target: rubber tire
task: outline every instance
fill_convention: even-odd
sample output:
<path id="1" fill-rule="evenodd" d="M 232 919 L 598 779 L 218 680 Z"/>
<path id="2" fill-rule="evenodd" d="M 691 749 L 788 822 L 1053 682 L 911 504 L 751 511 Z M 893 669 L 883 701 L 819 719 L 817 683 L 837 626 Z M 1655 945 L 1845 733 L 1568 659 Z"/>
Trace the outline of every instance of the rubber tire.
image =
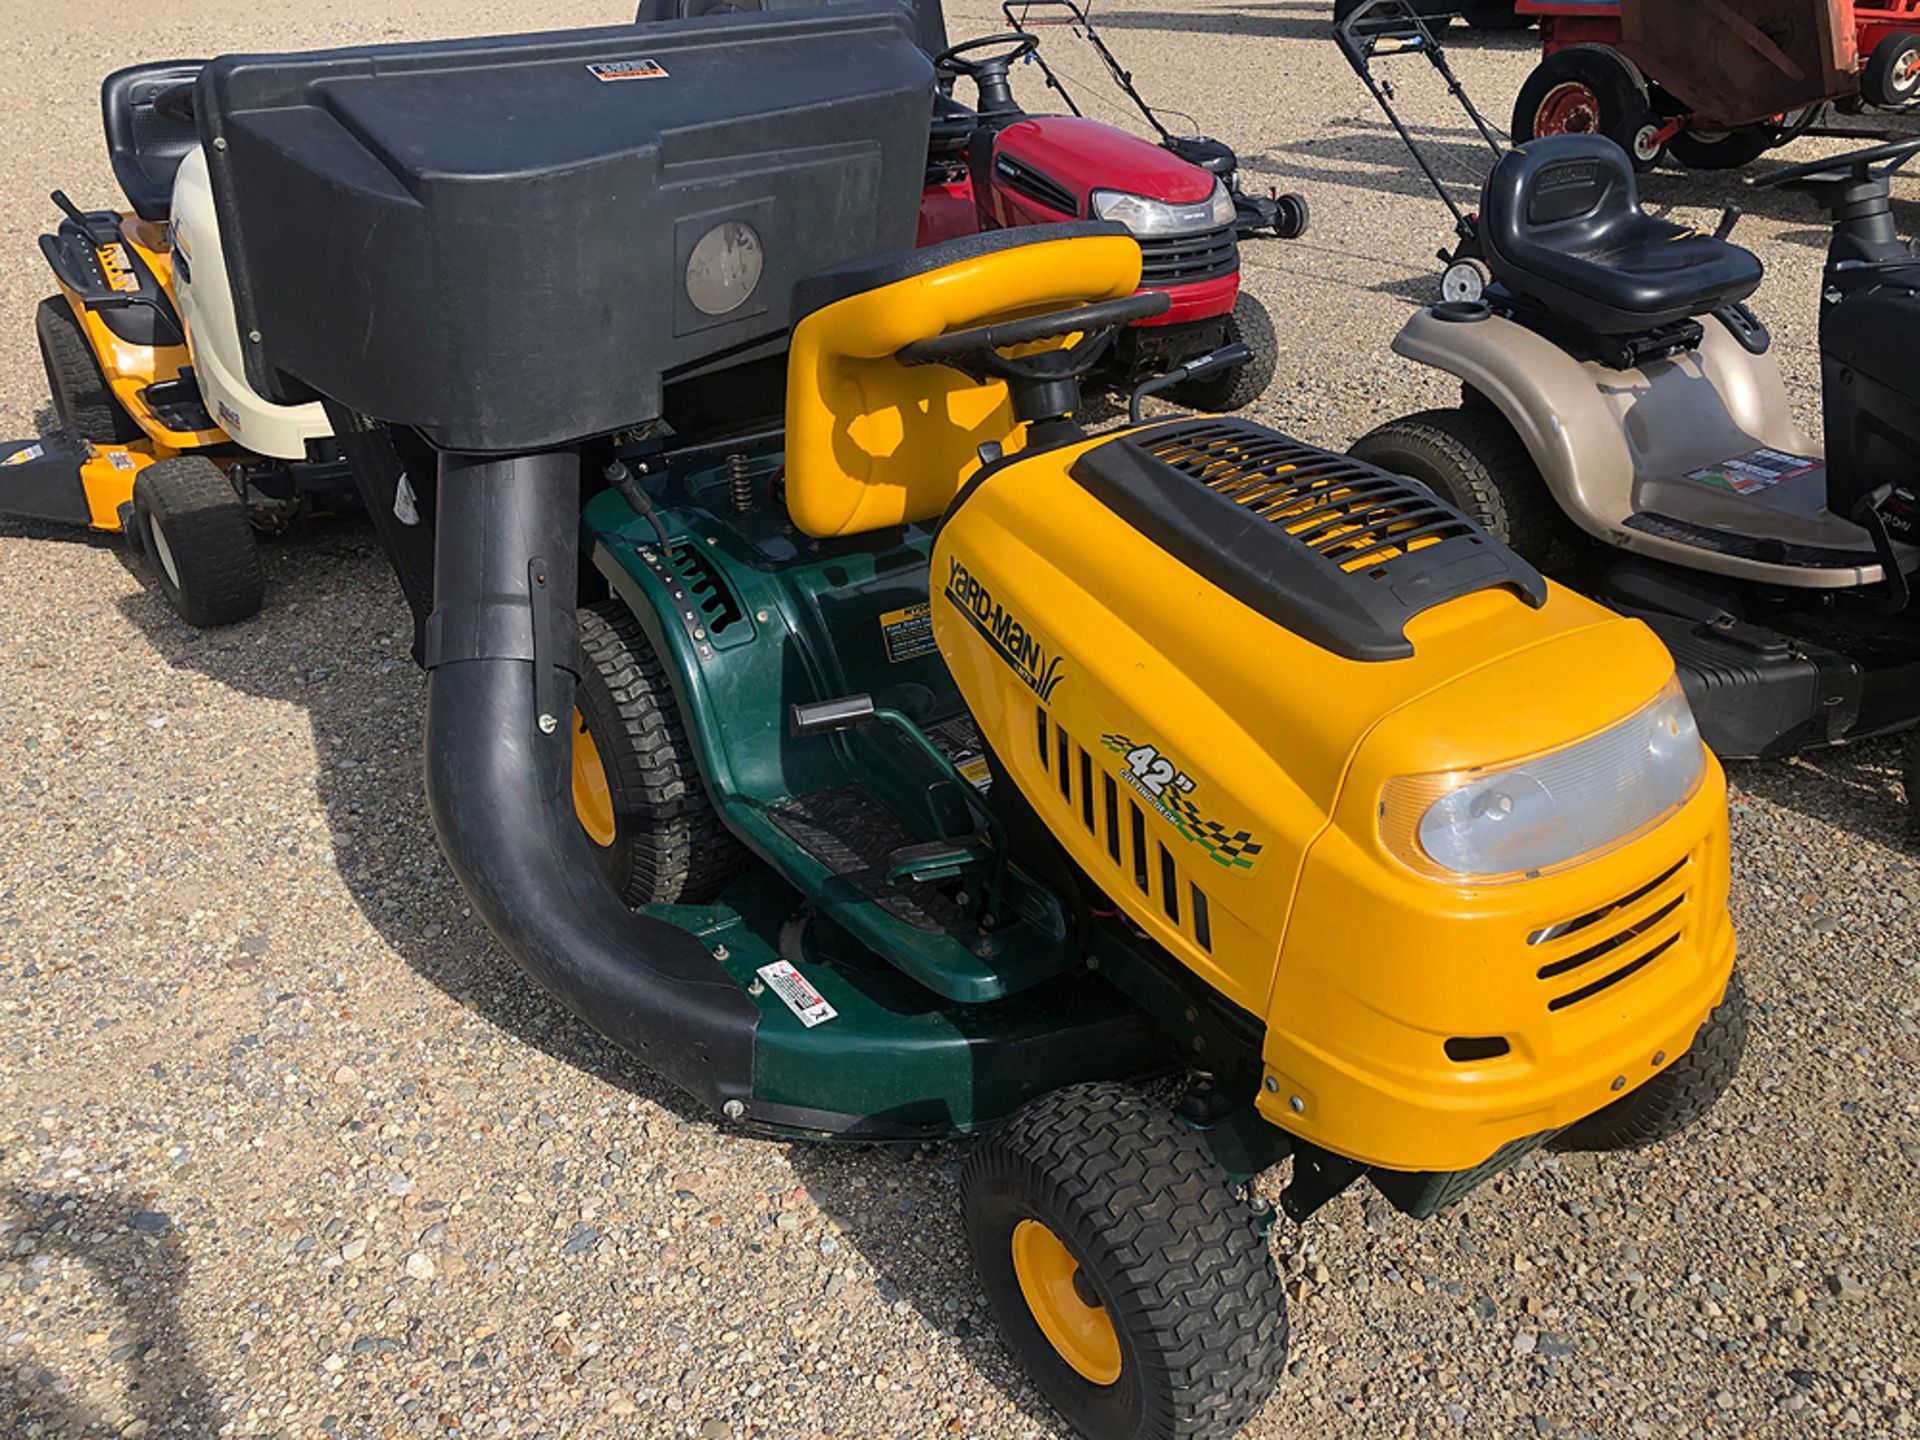
<path id="1" fill-rule="evenodd" d="M 609 882 L 627 905 L 698 903 L 714 898 L 746 866 L 750 855 L 719 818 L 702 778 L 665 670 L 636 616 L 617 599 L 578 612 L 583 669 L 575 701 L 606 771 L 615 816 L 615 839 L 610 847 L 593 846 Z"/>
<path id="2" fill-rule="evenodd" d="M 1486 31 L 1510 31 L 1524 29 L 1534 24 L 1534 17 L 1515 13 L 1514 0 L 1460 0 L 1459 9 L 1462 18 L 1471 29 Z"/>
<path id="3" fill-rule="evenodd" d="M 1903 89 L 1897 85 L 1895 77 L 1902 61 L 1920 50 L 1920 32 L 1902 31 L 1887 35 L 1875 47 L 1861 75 L 1861 95 L 1873 106 L 1890 109 L 1905 108 L 1920 95 L 1920 72 L 1916 72 Z"/>
<path id="4" fill-rule="evenodd" d="M 1615 142 L 1627 154 L 1636 171 L 1648 171 L 1659 163 L 1660 153 L 1645 158 L 1636 154 L 1631 141 L 1635 132 L 1655 119 L 1645 79 L 1627 57 L 1604 45 L 1587 43 L 1572 45 L 1547 57 L 1530 73 L 1518 93 L 1510 123 L 1510 136 L 1516 146 L 1539 137 L 1535 127 L 1541 104 L 1557 86 L 1571 82 L 1585 83 L 1599 101 L 1600 111 L 1596 132 Z"/>
<path id="5" fill-rule="evenodd" d="M 1731 972 L 1723 999 L 1702 1024 L 1687 1051 L 1663 1071 L 1618 1100 L 1561 1132 L 1549 1145 L 1557 1151 L 1608 1152 L 1644 1149 L 1680 1133 L 1704 1116 L 1733 1082 L 1746 1047 L 1749 1030 L 1749 1007 L 1741 971 Z"/>
<path id="6" fill-rule="evenodd" d="M 1278 348 L 1276 332 L 1269 314 L 1258 298 L 1243 290 L 1238 294 L 1226 323 L 1223 344 L 1243 343 L 1253 352 L 1250 360 L 1237 367 L 1202 379 L 1183 382 L 1165 392 L 1165 397 L 1186 408 L 1207 413 L 1225 413 L 1241 409 L 1266 393 L 1277 368 Z"/>
<path id="7" fill-rule="evenodd" d="M 1166 1111 L 1123 1084 L 1095 1083 L 1061 1089 L 1031 1102 L 976 1146 L 960 1179 L 963 1220 L 975 1267 L 1003 1336 L 1046 1398 L 1080 1433 L 1101 1440 L 1176 1440 L 1228 1436 L 1252 1419 L 1280 1378 L 1289 1341 L 1284 1292 L 1253 1212 L 1200 1137 Z M 1031 1316 L 1014 1271 L 1010 1242 L 1015 1225 L 1027 1218 L 1043 1221 L 1070 1249 L 1114 1322 L 1121 1341 L 1122 1375 L 1108 1387 L 1087 1381 L 1058 1355 Z"/>
<path id="8" fill-rule="evenodd" d="M 1350 446 L 1350 455 L 1415 481 L 1439 495 L 1536 568 L 1548 570 L 1562 559 L 1562 552 L 1574 533 L 1521 440 L 1503 414 L 1494 405 L 1481 401 L 1456 408 L 1423 411 L 1376 428 Z"/>
<path id="9" fill-rule="evenodd" d="M 1902 776 L 1909 819 L 1916 830 L 1920 830 L 1920 728 L 1908 733 L 1903 747 Z"/>
<path id="10" fill-rule="evenodd" d="M 1276 215 L 1273 232 L 1277 238 L 1288 240 L 1302 238 L 1308 231 L 1311 224 L 1311 210 L 1307 197 L 1296 192 L 1287 192 L 1276 197 Z"/>
<path id="11" fill-rule="evenodd" d="M 265 576 L 257 539 L 242 500 L 225 474 L 211 461 L 199 456 L 180 456 L 157 462 L 140 471 L 132 488 L 135 522 L 141 543 L 152 563 L 160 589 L 174 609 L 190 625 L 203 628 L 233 624 L 258 614 L 265 597 Z M 169 574 L 153 529 L 159 526 L 179 580 Z"/>
<path id="12" fill-rule="evenodd" d="M 101 366 L 65 296 L 55 295 L 42 300 L 36 310 L 35 328 L 53 406 L 62 428 L 91 444 L 120 445 L 140 438 L 143 432 L 113 396 Z"/>
<path id="13" fill-rule="evenodd" d="M 1667 150 L 1674 160 L 1687 168 L 1704 171 L 1737 169 L 1750 163 L 1775 146 L 1775 132 L 1768 126 L 1743 126 L 1722 133 L 1719 140 L 1707 140 L 1683 128 L 1667 142 Z"/>
<path id="14" fill-rule="evenodd" d="M 1450 25 L 1455 16 L 1457 6 L 1454 0 L 1411 0 L 1411 7 L 1432 30 L 1443 30 Z M 1365 0 L 1334 0 L 1333 11 L 1333 21 L 1337 24 L 1354 12 Z"/>

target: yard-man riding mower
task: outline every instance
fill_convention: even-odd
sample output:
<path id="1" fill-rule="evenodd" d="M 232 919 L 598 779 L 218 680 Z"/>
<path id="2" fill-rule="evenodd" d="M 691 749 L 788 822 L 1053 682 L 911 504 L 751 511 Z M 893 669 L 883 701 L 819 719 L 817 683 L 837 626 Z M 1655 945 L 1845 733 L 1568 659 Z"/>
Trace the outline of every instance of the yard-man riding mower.
<path id="1" fill-rule="evenodd" d="M 1307 202 L 1297 194 L 1261 199 L 1241 193 L 1232 149 L 1204 136 L 1170 136 L 1101 43 L 1100 49 L 1164 141 L 1159 144 L 1082 116 L 1056 76 L 1039 58 L 1040 37 L 1020 28 L 949 44 L 940 0 L 914 0 L 901 6 L 938 75 L 917 241 L 924 245 L 1003 228 L 1087 219 L 1118 220 L 1137 237 L 1144 255 L 1142 289 L 1166 293 L 1169 307 L 1124 327 L 1084 378 L 1087 395 L 1131 391 L 1140 381 L 1235 344 L 1252 352 L 1243 362 L 1173 379 L 1163 394 L 1180 405 L 1213 412 L 1240 409 L 1265 393 L 1276 370 L 1278 346 L 1272 320 L 1259 299 L 1241 289 L 1238 237 L 1248 219 L 1262 216 L 1281 239 L 1304 235 L 1309 221 Z M 806 8 L 815 0 L 642 0 L 641 21 L 681 19 L 746 10 Z M 1013 67 L 1034 61 L 1073 115 L 1028 116 L 1012 93 Z M 971 108 L 954 97 L 961 79 L 978 94 Z M 1030 7 L 1044 14 L 1063 7 L 1062 0 L 1042 0 Z"/>
<path id="2" fill-rule="evenodd" d="M 243 348 L 225 283 L 221 238 L 192 111 L 197 62 L 160 62 L 117 71 L 101 87 L 109 157 L 131 209 L 84 212 L 58 191 L 52 197 L 65 218 L 39 243 L 59 288 L 37 308 L 36 329 L 59 430 L 50 436 L 0 446 L 0 514 L 133 534 L 155 567 L 163 594 L 194 625 L 230 624 L 258 612 L 266 589 L 255 533 L 278 533 L 309 514 L 357 510 L 351 474 L 318 403 L 270 403 L 244 380 Z M 210 287 L 195 284 L 196 270 L 216 278 Z"/>
<path id="3" fill-rule="evenodd" d="M 1183 418 L 1087 437 L 1076 387 L 1125 325 L 1161 312 L 1134 238 L 1113 223 L 1013 228 L 913 249 L 935 73 L 894 9 L 857 3 L 677 24 L 212 62 L 197 95 L 251 381 L 265 396 L 319 395 L 352 428 L 406 427 L 437 454 L 425 765 L 437 836 L 474 907 L 528 973 L 585 1020 L 745 1133 L 799 1140 L 924 1141 L 979 1135 L 960 1184 L 964 1228 L 1001 1330 L 1048 1398 L 1089 1437 L 1224 1436 L 1249 1418 L 1281 1375 L 1288 1327 L 1250 1177 L 1291 1157 L 1283 1208 L 1301 1218 L 1363 1177 L 1411 1215 L 1428 1215 L 1536 1146 L 1620 1150 L 1668 1136 L 1705 1111 L 1733 1075 L 1747 1026 L 1728 915 L 1724 787 L 1654 635 L 1555 585 L 1444 502 L 1385 472 L 1237 420 Z"/>
<path id="4" fill-rule="evenodd" d="M 1536 564 L 1557 566 L 1620 613 L 1643 619 L 1670 647 L 1706 741 L 1723 757 L 1756 758 L 1908 729 L 1920 718 L 1920 629 L 1909 575 L 1920 563 L 1920 377 L 1913 338 L 1920 319 L 1920 261 L 1895 230 L 1888 177 L 1920 150 L 1920 136 L 1777 171 L 1756 183 L 1802 189 L 1828 208 L 1833 225 L 1820 306 L 1825 446 L 1796 426 L 1764 324 L 1746 302 L 1763 280 L 1760 260 L 1727 240 L 1740 212 L 1731 208 L 1711 237 L 1643 213 L 1625 153 L 1597 136 L 1535 140 L 1497 161 L 1482 194 L 1478 231 L 1493 280 L 1478 303 L 1444 303 L 1414 314 L 1393 344 L 1400 354 L 1460 378 L 1464 403 L 1389 423 L 1356 443 L 1353 455 L 1422 482 Z M 1920 804 L 1920 768 L 1908 743 L 1908 801 Z"/>

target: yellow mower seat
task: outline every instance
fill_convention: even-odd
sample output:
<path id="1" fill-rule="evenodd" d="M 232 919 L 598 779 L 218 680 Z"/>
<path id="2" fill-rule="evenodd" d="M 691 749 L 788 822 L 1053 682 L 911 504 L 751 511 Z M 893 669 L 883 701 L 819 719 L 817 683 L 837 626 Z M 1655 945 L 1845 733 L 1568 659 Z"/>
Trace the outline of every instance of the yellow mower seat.
<path id="1" fill-rule="evenodd" d="M 1064 224 L 991 232 L 820 271 L 795 284 L 786 401 L 787 506 L 796 527 L 815 537 L 845 536 L 938 517 L 980 463 L 979 448 L 990 441 L 1012 452 L 1016 425 L 1004 382 L 978 383 L 943 365 L 902 366 L 894 354 L 909 343 L 957 330 L 1128 296 L 1139 286 L 1141 257 L 1137 243 L 1118 225 Z"/>

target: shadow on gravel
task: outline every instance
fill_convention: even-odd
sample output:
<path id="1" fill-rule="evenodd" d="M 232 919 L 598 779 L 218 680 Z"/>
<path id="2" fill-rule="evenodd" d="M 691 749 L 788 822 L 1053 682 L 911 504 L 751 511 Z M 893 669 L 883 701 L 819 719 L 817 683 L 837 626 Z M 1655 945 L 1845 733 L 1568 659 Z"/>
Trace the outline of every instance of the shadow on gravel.
<path id="1" fill-rule="evenodd" d="M 267 604 L 259 616 L 232 627 L 197 631 L 180 620 L 155 588 L 123 598 L 121 609 L 171 668 L 199 673 L 234 692 L 295 706 L 306 713 L 313 737 L 313 786 L 332 839 L 332 864 L 363 915 L 385 944 L 415 972 L 470 1010 L 555 1060 L 652 1101 L 684 1119 L 707 1118 L 691 1101 L 605 1041 L 540 991 L 471 913 L 437 846 L 425 801 L 420 759 L 424 717 L 424 676 L 409 657 L 412 620 L 370 527 L 345 520 L 308 523 L 262 546 L 268 574 Z M 136 575 L 145 566 L 128 550 Z"/>
<path id="2" fill-rule="evenodd" d="M 840 1240 L 858 1251 L 875 1273 L 883 1301 L 910 1306 L 929 1330 L 954 1338 L 971 1369 L 996 1387 L 1011 1406 L 1043 1434 L 1061 1433 L 1062 1421 L 1020 1369 L 987 1312 L 974 1275 L 960 1218 L 957 1184 L 968 1146 L 957 1143 L 932 1147 L 863 1147 L 792 1144 L 787 1158 L 812 1199 L 833 1220 Z"/>
<path id="3" fill-rule="evenodd" d="M 60 1286 L 60 1278 L 35 1271 L 37 1260 L 50 1272 L 67 1259 L 86 1268 L 96 1310 L 84 1323 L 106 1332 L 105 1344 L 82 1351 L 89 1369 L 83 1374 L 54 1372 L 27 1346 L 11 1349 L 0 1375 L 0 1413 L 6 1434 L 42 1433 L 50 1437 L 118 1432 L 143 1419 L 152 1436 L 204 1437 L 220 1428 L 214 1392 L 191 1358 L 178 1312 L 188 1266 L 181 1237 L 168 1217 L 150 1212 L 125 1192 L 97 1195 L 0 1188 L 0 1219 L 12 1237 L 21 1274 L 39 1285 Z M 16 1253 L 23 1239 L 33 1245 L 30 1257 Z"/>
<path id="4" fill-rule="evenodd" d="M 1907 799 L 1901 777 L 1903 737 L 1892 737 L 1821 751 L 1813 751 L 1779 762 L 1736 762 L 1729 767 L 1729 777 L 1739 791 L 1838 828 L 1911 858 L 1920 850 L 1920 830 Z"/>

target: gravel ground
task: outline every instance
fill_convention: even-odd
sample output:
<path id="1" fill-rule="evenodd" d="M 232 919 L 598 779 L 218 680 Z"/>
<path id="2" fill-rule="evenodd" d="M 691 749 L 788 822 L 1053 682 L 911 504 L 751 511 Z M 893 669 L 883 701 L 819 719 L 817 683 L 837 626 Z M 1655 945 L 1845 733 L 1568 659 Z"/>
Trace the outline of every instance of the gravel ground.
<path id="1" fill-rule="evenodd" d="M 735 1140 L 534 994 L 467 910 L 431 841 L 419 789 L 420 681 L 405 659 L 404 609 L 364 532 L 323 526 L 269 550 L 270 610 L 238 629 L 197 634 L 174 618 L 118 547 L 0 521 L 0 1048 L 0 1430 L 9 1435 L 235 1436 L 1048 1436 L 1056 1423 L 1002 1350 L 965 1266 L 953 1185 L 961 1152 L 851 1153 Z M 1734 904 L 1758 1014 L 1745 1073 L 1707 1124 L 1652 1153 L 1609 1160 L 1540 1157 L 1425 1226 L 1350 1193 L 1301 1231 L 1275 1230 L 1297 1322 L 1291 1374 L 1251 1435 L 1901 1435 L 1915 1431 L 1920 1303 L 1914 920 L 1920 889 L 1888 746 L 1869 746 L 1811 763 L 1736 770 Z M 1106 29 L 1147 86 L 1241 148 L 1255 180 L 1309 193 L 1316 227 L 1306 242 L 1251 244 L 1247 279 L 1276 313 L 1285 354 L 1261 417 L 1313 440 L 1342 444 L 1381 419 L 1448 396 L 1385 348 L 1410 303 L 1429 296 L 1442 219 L 1326 40 L 1324 4 L 1116 4 Z M 620 4 L 205 0 L 190 7 L 7 6 L 14 60 L 0 77 L 10 134 L 0 170 L 17 203 L 0 218 L 0 427 L 26 434 L 46 413 L 29 317 L 47 282 L 33 246 L 55 184 L 89 205 L 112 199 L 93 106 L 97 78 L 118 64 L 159 56 L 623 19 Z M 1772 270 L 1763 301 L 1799 404 L 1814 401 L 1814 306 L 1823 230 L 1803 202 L 1722 179 L 1661 175 L 1649 198 L 1703 222 L 1737 192 L 1753 213 L 1740 233 Z M 1526 38 L 1462 39 L 1459 68 L 1498 120 L 1529 61 Z M 1407 70 L 1411 108 L 1452 157 L 1474 156 L 1461 123 Z M 955 34 L 977 33 L 988 9 L 969 0 Z"/>

